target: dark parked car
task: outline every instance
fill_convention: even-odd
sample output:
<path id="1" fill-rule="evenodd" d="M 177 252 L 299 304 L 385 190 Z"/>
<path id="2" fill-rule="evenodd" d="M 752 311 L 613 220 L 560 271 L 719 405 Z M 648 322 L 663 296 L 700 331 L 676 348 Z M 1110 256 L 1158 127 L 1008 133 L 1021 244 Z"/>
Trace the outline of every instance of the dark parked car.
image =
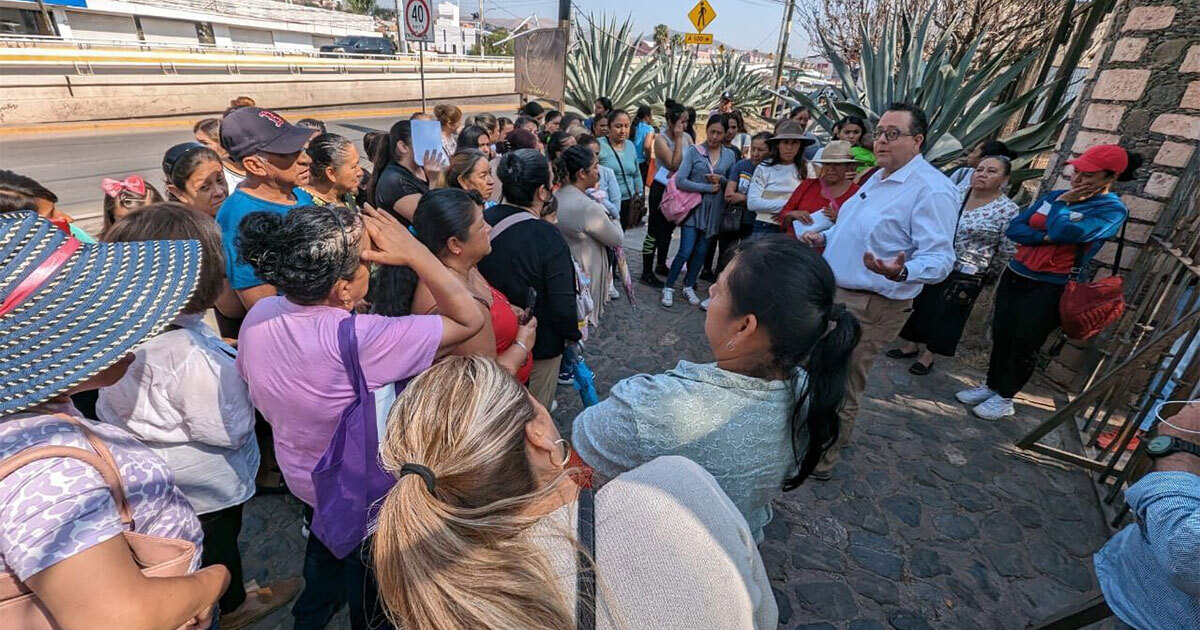
<path id="1" fill-rule="evenodd" d="M 396 55 L 396 48 L 392 41 L 383 37 L 348 36 L 339 38 L 332 44 L 320 46 L 320 52 L 338 55 L 348 54 L 369 55 Z"/>

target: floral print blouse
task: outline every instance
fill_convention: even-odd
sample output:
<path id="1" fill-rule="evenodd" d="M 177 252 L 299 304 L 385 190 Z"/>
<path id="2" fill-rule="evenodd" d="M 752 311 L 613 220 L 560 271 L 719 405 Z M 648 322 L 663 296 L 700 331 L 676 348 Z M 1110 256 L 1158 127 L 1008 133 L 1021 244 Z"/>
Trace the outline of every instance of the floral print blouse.
<path id="1" fill-rule="evenodd" d="M 1005 195 L 978 208 L 963 210 L 958 221 L 954 244 L 956 255 L 955 269 L 970 274 L 972 266 L 979 273 L 987 272 L 993 275 L 998 275 L 1016 251 L 1016 244 L 1005 236 L 1005 232 L 1010 222 L 1019 212 L 1019 208 L 1015 202 Z"/>

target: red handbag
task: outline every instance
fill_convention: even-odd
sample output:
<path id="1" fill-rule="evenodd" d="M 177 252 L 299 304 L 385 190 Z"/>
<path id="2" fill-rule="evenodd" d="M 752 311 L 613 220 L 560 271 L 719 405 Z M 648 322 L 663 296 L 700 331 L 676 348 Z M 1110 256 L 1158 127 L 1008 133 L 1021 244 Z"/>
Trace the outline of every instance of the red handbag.
<path id="1" fill-rule="evenodd" d="M 1059 309 L 1061 326 L 1066 336 L 1072 340 L 1084 341 L 1093 337 L 1120 318 L 1125 309 L 1123 278 L 1118 275 L 1124 245 L 1125 223 L 1121 229 L 1111 276 L 1095 282 L 1086 283 L 1078 281 L 1082 271 L 1082 259 L 1089 244 L 1081 244 L 1077 250 L 1074 264 L 1070 272 L 1065 289 L 1060 298 Z"/>

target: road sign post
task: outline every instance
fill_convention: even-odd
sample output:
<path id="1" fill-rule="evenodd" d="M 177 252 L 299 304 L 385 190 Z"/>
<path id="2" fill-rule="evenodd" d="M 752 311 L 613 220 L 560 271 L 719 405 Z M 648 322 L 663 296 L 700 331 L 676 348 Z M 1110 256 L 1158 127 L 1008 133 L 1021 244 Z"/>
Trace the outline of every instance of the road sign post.
<path id="1" fill-rule="evenodd" d="M 433 32 L 433 17 L 430 7 L 429 0 L 405 0 L 403 18 L 405 35 L 408 41 L 414 41 L 419 43 L 419 64 L 422 111 L 426 110 L 426 101 L 424 61 L 425 42 L 434 41 Z"/>

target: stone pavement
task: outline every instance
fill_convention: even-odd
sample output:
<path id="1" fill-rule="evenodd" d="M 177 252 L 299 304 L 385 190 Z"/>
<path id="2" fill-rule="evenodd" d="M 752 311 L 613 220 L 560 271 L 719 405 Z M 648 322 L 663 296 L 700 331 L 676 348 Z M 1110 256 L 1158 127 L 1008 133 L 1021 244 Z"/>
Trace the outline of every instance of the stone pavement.
<path id="1" fill-rule="evenodd" d="M 847 630 L 947 628 L 1016 629 L 1097 590 L 1089 556 L 1109 538 L 1091 482 L 1083 472 L 1047 463 L 1015 449 L 1012 442 L 1054 407 L 1053 393 L 1036 387 L 1018 400 L 1019 418 L 994 423 L 977 419 L 952 398 L 953 391 L 974 384 L 980 371 L 957 360 L 942 360 L 928 377 L 908 375 L 906 362 L 881 358 L 874 367 L 852 442 L 828 483 L 810 481 L 776 501 L 776 515 L 761 549 L 780 609 L 780 629 Z M 679 299 L 671 310 L 658 305 L 658 292 L 638 285 L 633 307 L 623 298 L 609 305 L 602 325 L 584 349 L 602 398 L 616 380 L 636 373 L 665 371 L 679 360 L 712 360 L 703 330 L 704 313 Z M 291 499 L 265 496 L 251 501 L 242 540 L 247 553 L 247 578 L 261 582 L 299 574 L 303 549 L 296 503 Z M 559 387 L 556 420 L 566 429 L 581 406 L 577 394 L 570 387 Z M 640 270 L 640 229 L 626 239 L 632 269 Z M 253 627 L 260 630 L 291 627 L 287 612 L 281 611 Z M 347 628 L 344 613 L 332 627 Z M 1108 621 L 1095 628 L 1117 627 Z"/>

